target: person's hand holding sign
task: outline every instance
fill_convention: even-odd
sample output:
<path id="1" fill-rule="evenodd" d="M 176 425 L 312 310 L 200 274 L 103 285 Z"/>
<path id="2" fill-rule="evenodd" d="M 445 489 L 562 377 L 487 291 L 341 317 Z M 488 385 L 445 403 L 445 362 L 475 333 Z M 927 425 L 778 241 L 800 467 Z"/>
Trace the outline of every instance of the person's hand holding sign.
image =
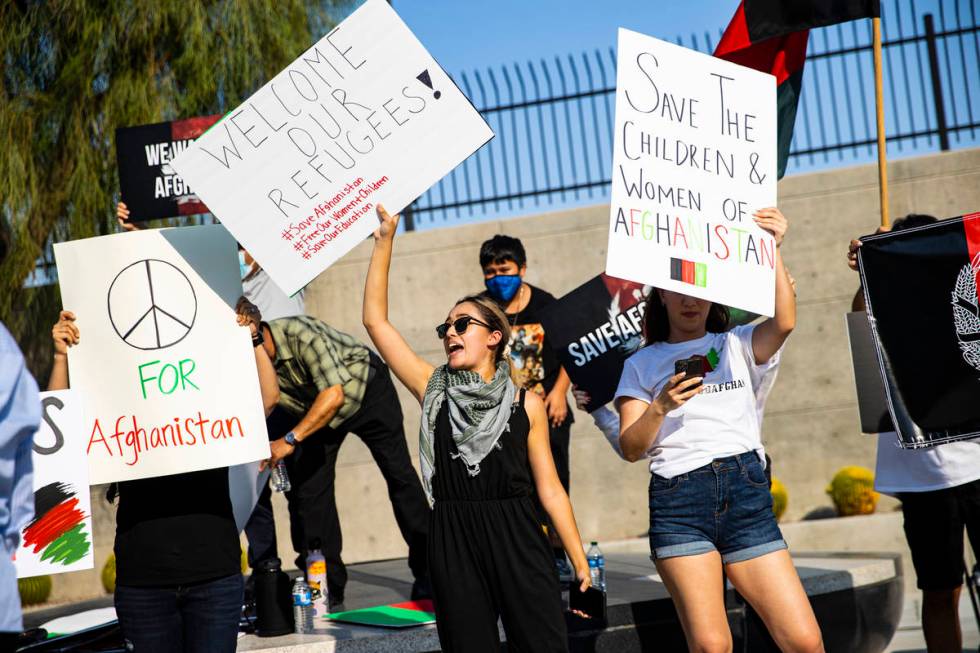
<path id="1" fill-rule="evenodd" d="M 129 232 L 141 230 L 143 228 L 141 224 L 130 222 L 130 212 L 125 203 L 120 201 L 117 205 L 116 216 L 117 214 L 117 220 L 122 229 Z"/>
<path id="2" fill-rule="evenodd" d="M 380 222 L 379 226 L 373 233 L 375 241 L 391 241 L 395 235 L 400 217 L 400 215 L 390 216 L 382 205 L 377 205 L 377 211 Z"/>
<path id="3" fill-rule="evenodd" d="M 59 315 L 59 321 L 52 327 L 52 335 L 56 358 L 67 356 L 69 347 L 79 343 L 80 339 L 80 333 L 78 328 L 75 324 L 75 315 L 70 311 L 62 310 Z"/>
<path id="4" fill-rule="evenodd" d="M 778 208 L 772 207 L 756 210 L 753 218 L 756 224 L 763 229 L 771 234 L 775 240 L 776 248 L 780 247 L 784 237 L 788 228 L 788 222 L 785 217 Z"/>

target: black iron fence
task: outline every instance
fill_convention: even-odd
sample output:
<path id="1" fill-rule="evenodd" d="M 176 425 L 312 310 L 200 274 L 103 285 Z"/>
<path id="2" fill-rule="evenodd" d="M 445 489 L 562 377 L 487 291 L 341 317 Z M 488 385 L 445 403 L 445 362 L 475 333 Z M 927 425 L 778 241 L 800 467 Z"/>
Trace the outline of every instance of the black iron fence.
<path id="1" fill-rule="evenodd" d="M 610 182 L 616 70 L 615 50 L 611 48 L 459 74 L 455 80 L 492 126 L 497 137 L 425 193 L 403 215 L 408 230 L 437 227 L 472 220 L 516 215 L 606 200 Z M 889 156 L 980 144 L 980 0 L 941 0 L 929 3 L 934 13 L 920 11 L 926 0 L 887 0 L 882 1 L 885 110 Z M 876 138 L 871 21 L 862 20 L 812 31 L 787 174 L 815 168 L 874 160 Z M 675 39 L 677 44 L 711 54 L 722 30 Z M 54 260 L 50 245 L 26 284 L 42 285 L 53 281 Z M 209 222 L 212 216 L 196 216 L 192 223 Z"/>
<path id="2" fill-rule="evenodd" d="M 484 217 L 512 215 L 608 198 L 611 166 L 616 68 L 615 51 L 610 50 L 590 52 L 460 74 L 454 79 L 491 125 L 497 137 L 417 200 L 405 213 L 406 229 L 421 229 Z M 885 113 L 889 155 L 980 144 L 980 25 L 977 20 L 979 0 L 941 0 L 933 13 L 918 12 L 915 0 L 884 0 L 882 6 Z M 871 20 L 862 20 L 812 31 L 787 174 L 837 164 L 870 161 L 875 157 L 876 131 Z M 675 39 L 681 45 L 711 54 L 722 30 Z"/>

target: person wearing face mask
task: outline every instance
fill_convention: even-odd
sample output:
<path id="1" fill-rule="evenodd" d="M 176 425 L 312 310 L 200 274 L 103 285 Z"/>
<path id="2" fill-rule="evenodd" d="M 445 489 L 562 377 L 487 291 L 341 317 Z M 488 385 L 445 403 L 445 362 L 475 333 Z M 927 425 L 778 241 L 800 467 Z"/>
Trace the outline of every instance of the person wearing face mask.
<path id="1" fill-rule="evenodd" d="M 570 486 L 570 468 L 569 451 L 570 431 L 574 418 L 567 401 L 570 380 L 547 341 L 547 335 L 539 319 L 540 311 L 557 300 L 553 295 L 524 281 L 527 270 L 527 256 L 520 239 L 498 234 L 481 245 L 479 257 L 485 280 L 486 294 L 495 299 L 504 311 L 511 333 L 506 351 L 517 381 L 521 387 L 538 395 L 544 402 L 548 418 L 549 438 L 553 458 L 563 487 L 567 494 Z M 571 580 L 572 574 L 559 538 L 553 528 L 548 528 L 549 536 L 560 577 L 564 581 Z"/>
<path id="2" fill-rule="evenodd" d="M 291 297 L 279 288 L 267 273 L 241 244 L 238 244 L 238 251 L 241 276 L 244 296 L 257 306 L 264 318 L 268 320 L 297 316 L 305 314 L 304 294 L 306 290 L 301 290 Z"/>
<path id="3" fill-rule="evenodd" d="M 445 349 L 447 360 L 436 368 L 415 353 L 388 319 L 388 276 L 398 216 L 391 217 L 379 206 L 380 227 L 374 232 L 375 244 L 365 285 L 363 323 L 382 357 L 422 407 L 419 447 L 423 486 L 431 506 L 428 553 L 441 650 L 448 652 L 495 653 L 500 650 L 497 622 L 500 617 L 510 650 L 558 653 L 569 650 L 558 585 L 549 545 L 540 528 L 535 495 L 548 514 L 571 557 L 582 592 L 590 586 L 590 575 L 571 505 L 556 472 L 548 436 L 548 417 L 542 398 L 514 384 L 505 350 L 510 328 L 499 306 L 486 296 L 472 295 L 459 300 L 435 330 Z"/>

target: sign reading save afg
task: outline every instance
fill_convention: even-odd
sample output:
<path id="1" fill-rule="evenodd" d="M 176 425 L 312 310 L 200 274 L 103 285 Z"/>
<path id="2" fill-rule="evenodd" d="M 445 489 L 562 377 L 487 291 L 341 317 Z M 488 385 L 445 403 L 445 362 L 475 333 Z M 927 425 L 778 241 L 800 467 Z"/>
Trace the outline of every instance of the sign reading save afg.
<path id="1" fill-rule="evenodd" d="M 123 233 L 54 245 L 64 309 L 74 311 L 81 341 L 69 349 L 70 386 L 84 397 L 85 436 L 91 483 L 96 484 L 165 475 L 252 462 L 270 455 L 254 353 L 248 328 L 237 326 L 234 307 L 241 293 L 234 240 L 222 226 L 205 226 Z"/>
<path id="2" fill-rule="evenodd" d="M 753 223 L 754 211 L 776 205 L 776 105 L 775 80 L 772 76 L 625 29 L 619 29 L 615 127 L 608 251 L 606 274 L 771 316 L 774 312 L 776 246 L 773 237 Z"/>
<path id="3" fill-rule="evenodd" d="M 176 158 L 171 165 L 286 293 L 294 294 L 377 228 L 376 206 L 381 203 L 393 216 L 494 136 L 491 129 L 385 0 L 369 0 Z"/>

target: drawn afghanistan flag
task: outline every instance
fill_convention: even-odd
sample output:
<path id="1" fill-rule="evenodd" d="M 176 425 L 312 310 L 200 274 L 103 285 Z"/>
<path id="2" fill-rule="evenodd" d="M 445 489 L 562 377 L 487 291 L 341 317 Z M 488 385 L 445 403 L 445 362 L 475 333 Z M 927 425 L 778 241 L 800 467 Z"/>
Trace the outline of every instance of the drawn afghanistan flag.
<path id="1" fill-rule="evenodd" d="M 980 436 L 980 300 L 977 293 L 980 270 L 980 212 L 912 229 L 863 237 L 858 259 L 890 409 L 902 446 L 913 449 Z"/>
<path id="2" fill-rule="evenodd" d="M 714 56 L 775 76 L 777 85 L 777 117 L 778 155 L 777 176 L 781 179 L 785 172 L 801 88 L 809 30 L 815 28 L 867 17 L 880 16 L 879 0 L 837 0 L 830 2 L 823 0 L 742 0 L 715 51 Z"/>

